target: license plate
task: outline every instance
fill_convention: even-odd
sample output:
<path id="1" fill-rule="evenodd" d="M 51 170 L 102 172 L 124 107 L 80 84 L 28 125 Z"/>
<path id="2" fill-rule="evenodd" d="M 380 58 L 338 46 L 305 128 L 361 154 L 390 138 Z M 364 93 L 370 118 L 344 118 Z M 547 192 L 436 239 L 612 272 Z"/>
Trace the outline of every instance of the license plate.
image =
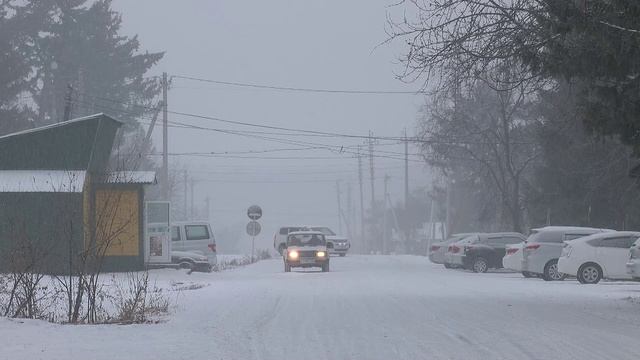
<path id="1" fill-rule="evenodd" d="M 302 258 L 301 261 L 302 264 L 311 264 L 315 263 L 315 259 L 311 258 Z"/>

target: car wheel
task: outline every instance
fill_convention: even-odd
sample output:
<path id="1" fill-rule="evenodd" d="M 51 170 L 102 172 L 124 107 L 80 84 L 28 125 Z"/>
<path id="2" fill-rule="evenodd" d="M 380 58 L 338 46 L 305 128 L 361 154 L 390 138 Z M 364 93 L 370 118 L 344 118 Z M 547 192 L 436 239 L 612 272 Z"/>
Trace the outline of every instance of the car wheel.
<path id="1" fill-rule="evenodd" d="M 603 276 L 603 272 L 600 266 L 594 263 L 587 263 L 582 265 L 578 271 L 577 276 L 578 281 L 583 284 L 596 284 L 601 280 Z"/>
<path id="2" fill-rule="evenodd" d="M 322 265 L 322 272 L 329 272 L 330 269 L 329 264 L 328 262 Z"/>
<path id="3" fill-rule="evenodd" d="M 546 264 L 543 271 L 543 279 L 546 281 L 561 281 L 565 279 L 566 278 L 566 274 L 560 273 L 558 270 L 558 259 L 553 259 Z"/>
<path id="4" fill-rule="evenodd" d="M 194 268 L 194 264 L 188 261 L 183 261 L 181 262 L 180 262 L 179 266 L 181 269 L 185 269 L 192 270 Z"/>
<path id="5" fill-rule="evenodd" d="M 444 267 L 447 269 L 451 269 L 453 268 L 450 264 L 446 263 L 444 263 Z"/>
<path id="6" fill-rule="evenodd" d="M 340 257 L 345 257 L 346 255 L 346 253 L 342 253 L 341 252 Z"/>
<path id="7" fill-rule="evenodd" d="M 287 272 L 291 272 L 291 266 L 289 264 L 285 263 L 284 267 L 284 271 Z"/>
<path id="8" fill-rule="evenodd" d="M 525 271 L 523 271 L 522 274 L 525 278 L 531 278 L 535 277 L 535 275 L 529 272 Z"/>
<path id="9" fill-rule="evenodd" d="M 487 260 L 481 257 L 477 257 L 473 262 L 471 269 L 476 273 L 486 273 L 488 270 L 488 264 Z"/>

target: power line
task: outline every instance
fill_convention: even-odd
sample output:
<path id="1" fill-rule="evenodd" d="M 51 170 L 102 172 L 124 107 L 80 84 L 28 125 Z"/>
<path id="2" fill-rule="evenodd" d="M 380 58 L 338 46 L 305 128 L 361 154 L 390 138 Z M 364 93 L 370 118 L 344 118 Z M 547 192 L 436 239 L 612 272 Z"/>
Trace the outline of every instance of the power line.
<path id="1" fill-rule="evenodd" d="M 211 131 L 226 134 L 248 137 L 268 141 L 277 142 L 290 145 L 311 146 L 315 146 L 323 148 L 330 151 L 337 152 L 339 155 L 343 153 L 353 155 L 352 158 L 355 158 L 356 152 L 349 149 L 355 148 L 354 147 L 316 143 L 268 137 L 244 133 L 243 131 L 214 128 L 207 127 L 173 121 L 170 121 L 170 127 L 181 128 L 188 128 L 207 131 Z M 379 150 L 376 150 L 377 153 L 388 153 L 393 155 L 386 155 L 374 154 L 375 157 L 392 159 L 395 160 L 404 160 L 404 154 L 393 152 L 387 152 Z M 174 153 L 174 156 L 206 156 L 210 157 L 216 154 L 206 153 L 200 153 L 178 154 Z M 109 109 L 108 107 L 96 104 L 91 104 L 91 105 L 105 109 Z M 409 161 L 423 163 L 423 160 L 417 160 L 411 159 Z M 126 110 L 114 109 L 112 110 L 117 111 L 126 112 Z M 412 154 L 416 156 L 422 156 L 419 154 Z M 235 157 L 239 159 L 243 157 Z M 298 158 L 302 160 L 306 158 Z M 328 159 L 335 159 L 333 158 L 325 158 Z"/>
<path id="2" fill-rule="evenodd" d="M 212 131 L 224 134 L 235 135 L 259 139 L 261 140 L 277 142 L 290 145 L 311 146 L 320 146 L 334 152 L 351 154 L 353 158 L 357 157 L 357 152 L 349 150 L 356 146 L 347 147 L 338 145 L 321 144 L 296 140 L 292 140 L 262 136 L 247 133 L 245 130 L 231 130 L 207 127 L 174 121 L 170 121 L 170 126 L 178 128 L 188 128 L 208 131 Z M 387 140 L 404 139 L 405 138 L 399 138 L 368 136 L 352 135 L 333 133 L 325 133 L 308 130 L 294 129 L 267 126 L 263 125 L 251 124 L 251 126 L 262 127 L 266 127 L 274 129 L 282 129 L 292 131 L 310 131 L 314 133 L 320 133 L 328 135 L 334 134 L 335 137 L 365 138 L 371 141 L 380 139 Z M 375 154 L 385 151 L 376 150 L 372 150 L 373 154 L 372 156 L 376 158 L 384 158 L 404 161 L 404 153 L 386 152 L 398 156 Z M 485 142 L 463 142 L 457 141 L 453 142 L 447 141 L 419 140 L 420 142 L 442 144 L 456 145 L 469 144 L 489 144 Z M 425 157 L 421 154 L 411 154 L 420 158 L 420 160 L 410 159 L 411 162 L 424 163 Z M 216 118 L 199 115 L 193 115 L 191 116 L 212 119 Z M 91 104 L 90 105 L 109 109 L 105 105 Z M 169 113 L 180 115 L 184 113 L 170 111 Z M 127 112 L 126 110 L 114 109 L 114 111 Z M 226 123 L 230 120 L 224 120 Z M 243 125 L 248 123 L 239 123 Z M 204 153 L 201 155 L 210 155 Z"/>
<path id="3" fill-rule="evenodd" d="M 176 115 L 204 120 L 213 121 L 236 125 L 268 129 L 318 135 L 323 135 L 329 137 L 338 137 L 362 139 L 367 141 L 370 139 L 380 141 L 395 141 L 399 142 L 408 141 L 415 143 L 432 144 L 459 145 L 482 145 L 499 144 L 498 142 L 494 143 L 490 143 L 485 141 L 470 141 L 466 140 L 452 141 L 443 141 L 431 139 L 427 140 L 416 137 L 392 136 L 376 136 L 331 132 L 294 128 L 258 124 L 248 122 L 225 119 L 219 117 L 189 113 L 178 111 L 168 111 L 169 114 Z M 142 105 L 130 104 L 115 100 L 92 95 L 88 95 L 98 99 L 131 106 L 140 107 L 149 111 L 155 109 Z M 204 128 L 202 127 L 189 124 L 179 123 L 174 121 L 173 123 L 196 128 Z M 530 142 L 512 142 L 512 144 L 534 144 Z M 223 131 L 219 129 L 215 131 Z"/>
<path id="4" fill-rule="evenodd" d="M 300 166 L 293 168 L 274 168 L 270 166 L 266 169 L 255 169 L 253 166 L 240 168 L 236 165 L 229 167 L 223 164 L 221 164 L 216 166 L 216 170 L 204 170 L 194 169 L 189 171 L 195 173 L 218 175 L 224 175 L 243 174 L 252 175 L 256 174 L 277 176 L 284 175 L 315 175 L 319 174 L 326 175 L 352 174 L 357 173 L 357 169 L 336 169 L 334 165 L 329 169 L 319 171 L 317 166 L 308 167 L 309 170 L 304 170 L 306 167 Z M 405 168 L 402 166 L 390 166 L 386 167 L 377 167 L 381 170 L 399 170 Z"/>
<path id="5" fill-rule="evenodd" d="M 376 90 L 361 90 L 339 89 L 314 88 L 300 87 L 292 87 L 272 85 L 226 81 L 200 78 L 191 76 L 179 75 L 172 75 L 172 78 L 175 78 L 199 82 L 216 84 L 220 85 L 271 90 L 295 92 L 316 93 L 343 94 L 379 95 L 387 95 L 394 94 L 398 95 L 403 94 L 417 95 L 426 94 L 425 90 L 413 91 Z"/>

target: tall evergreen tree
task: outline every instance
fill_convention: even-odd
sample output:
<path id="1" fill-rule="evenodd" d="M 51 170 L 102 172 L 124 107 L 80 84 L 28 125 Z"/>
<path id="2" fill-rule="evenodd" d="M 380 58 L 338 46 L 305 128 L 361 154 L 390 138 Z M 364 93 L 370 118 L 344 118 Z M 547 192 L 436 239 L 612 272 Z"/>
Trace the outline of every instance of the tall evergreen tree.
<path id="1" fill-rule="evenodd" d="M 160 89 L 159 81 L 154 78 L 146 77 L 147 72 L 163 57 L 163 53 L 141 52 L 138 37 L 128 37 L 120 34 L 122 19 L 120 14 L 111 9 L 111 0 L 101 0 L 88 5 L 87 0 L 69 0 L 63 1 L 45 0 L 38 6 L 48 6 L 50 20 L 46 25 L 46 35 L 39 38 L 37 45 L 39 49 L 37 78 L 42 82 L 42 89 L 36 96 L 40 108 L 38 122 L 44 124 L 61 120 L 69 93 L 72 100 L 73 115 L 77 116 L 97 112 L 104 112 L 123 120 L 129 120 L 129 129 L 136 129 L 135 119 L 147 113 Z"/>
<path id="2" fill-rule="evenodd" d="M 29 91 L 33 85 L 33 81 L 30 77 L 31 69 L 29 62 L 31 48 L 29 40 L 32 28 L 30 24 L 37 20 L 33 13 L 29 12 L 25 6 L 18 5 L 11 1 L 2 0 L 0 4 L 0 126 L 0 135 L 20 130 L 31 126 L 29 120 L 32 114 L 28 101 Z"/>

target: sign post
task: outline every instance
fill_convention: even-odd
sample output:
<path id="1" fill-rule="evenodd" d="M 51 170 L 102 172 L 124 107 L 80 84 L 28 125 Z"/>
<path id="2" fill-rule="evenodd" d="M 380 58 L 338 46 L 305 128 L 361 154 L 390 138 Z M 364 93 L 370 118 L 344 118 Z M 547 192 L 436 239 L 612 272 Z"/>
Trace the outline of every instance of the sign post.
<path id="1" fill-rule="evenodd" d="M 262 210 L 260 206 L 256 205 L 253 205 L 248 208 L 247 213 L 248 216 L 251 221 L 247 224 L 246 229 L 247 234 L 252 237 L 251 258 L 251 262 L 254 263 L 255 253 L 255 238 L 261 231 L 261 225 L 257 222 L 262 216 Z"/>
<path id="2" fill-rule="evenodd" d="M 254 221 L 255 221 L 259 220 L 262 216 L 262 210 L 260 206 L 256 205 L 253 205 L 248 208 L 247 212 L 248 218 Z"/>

